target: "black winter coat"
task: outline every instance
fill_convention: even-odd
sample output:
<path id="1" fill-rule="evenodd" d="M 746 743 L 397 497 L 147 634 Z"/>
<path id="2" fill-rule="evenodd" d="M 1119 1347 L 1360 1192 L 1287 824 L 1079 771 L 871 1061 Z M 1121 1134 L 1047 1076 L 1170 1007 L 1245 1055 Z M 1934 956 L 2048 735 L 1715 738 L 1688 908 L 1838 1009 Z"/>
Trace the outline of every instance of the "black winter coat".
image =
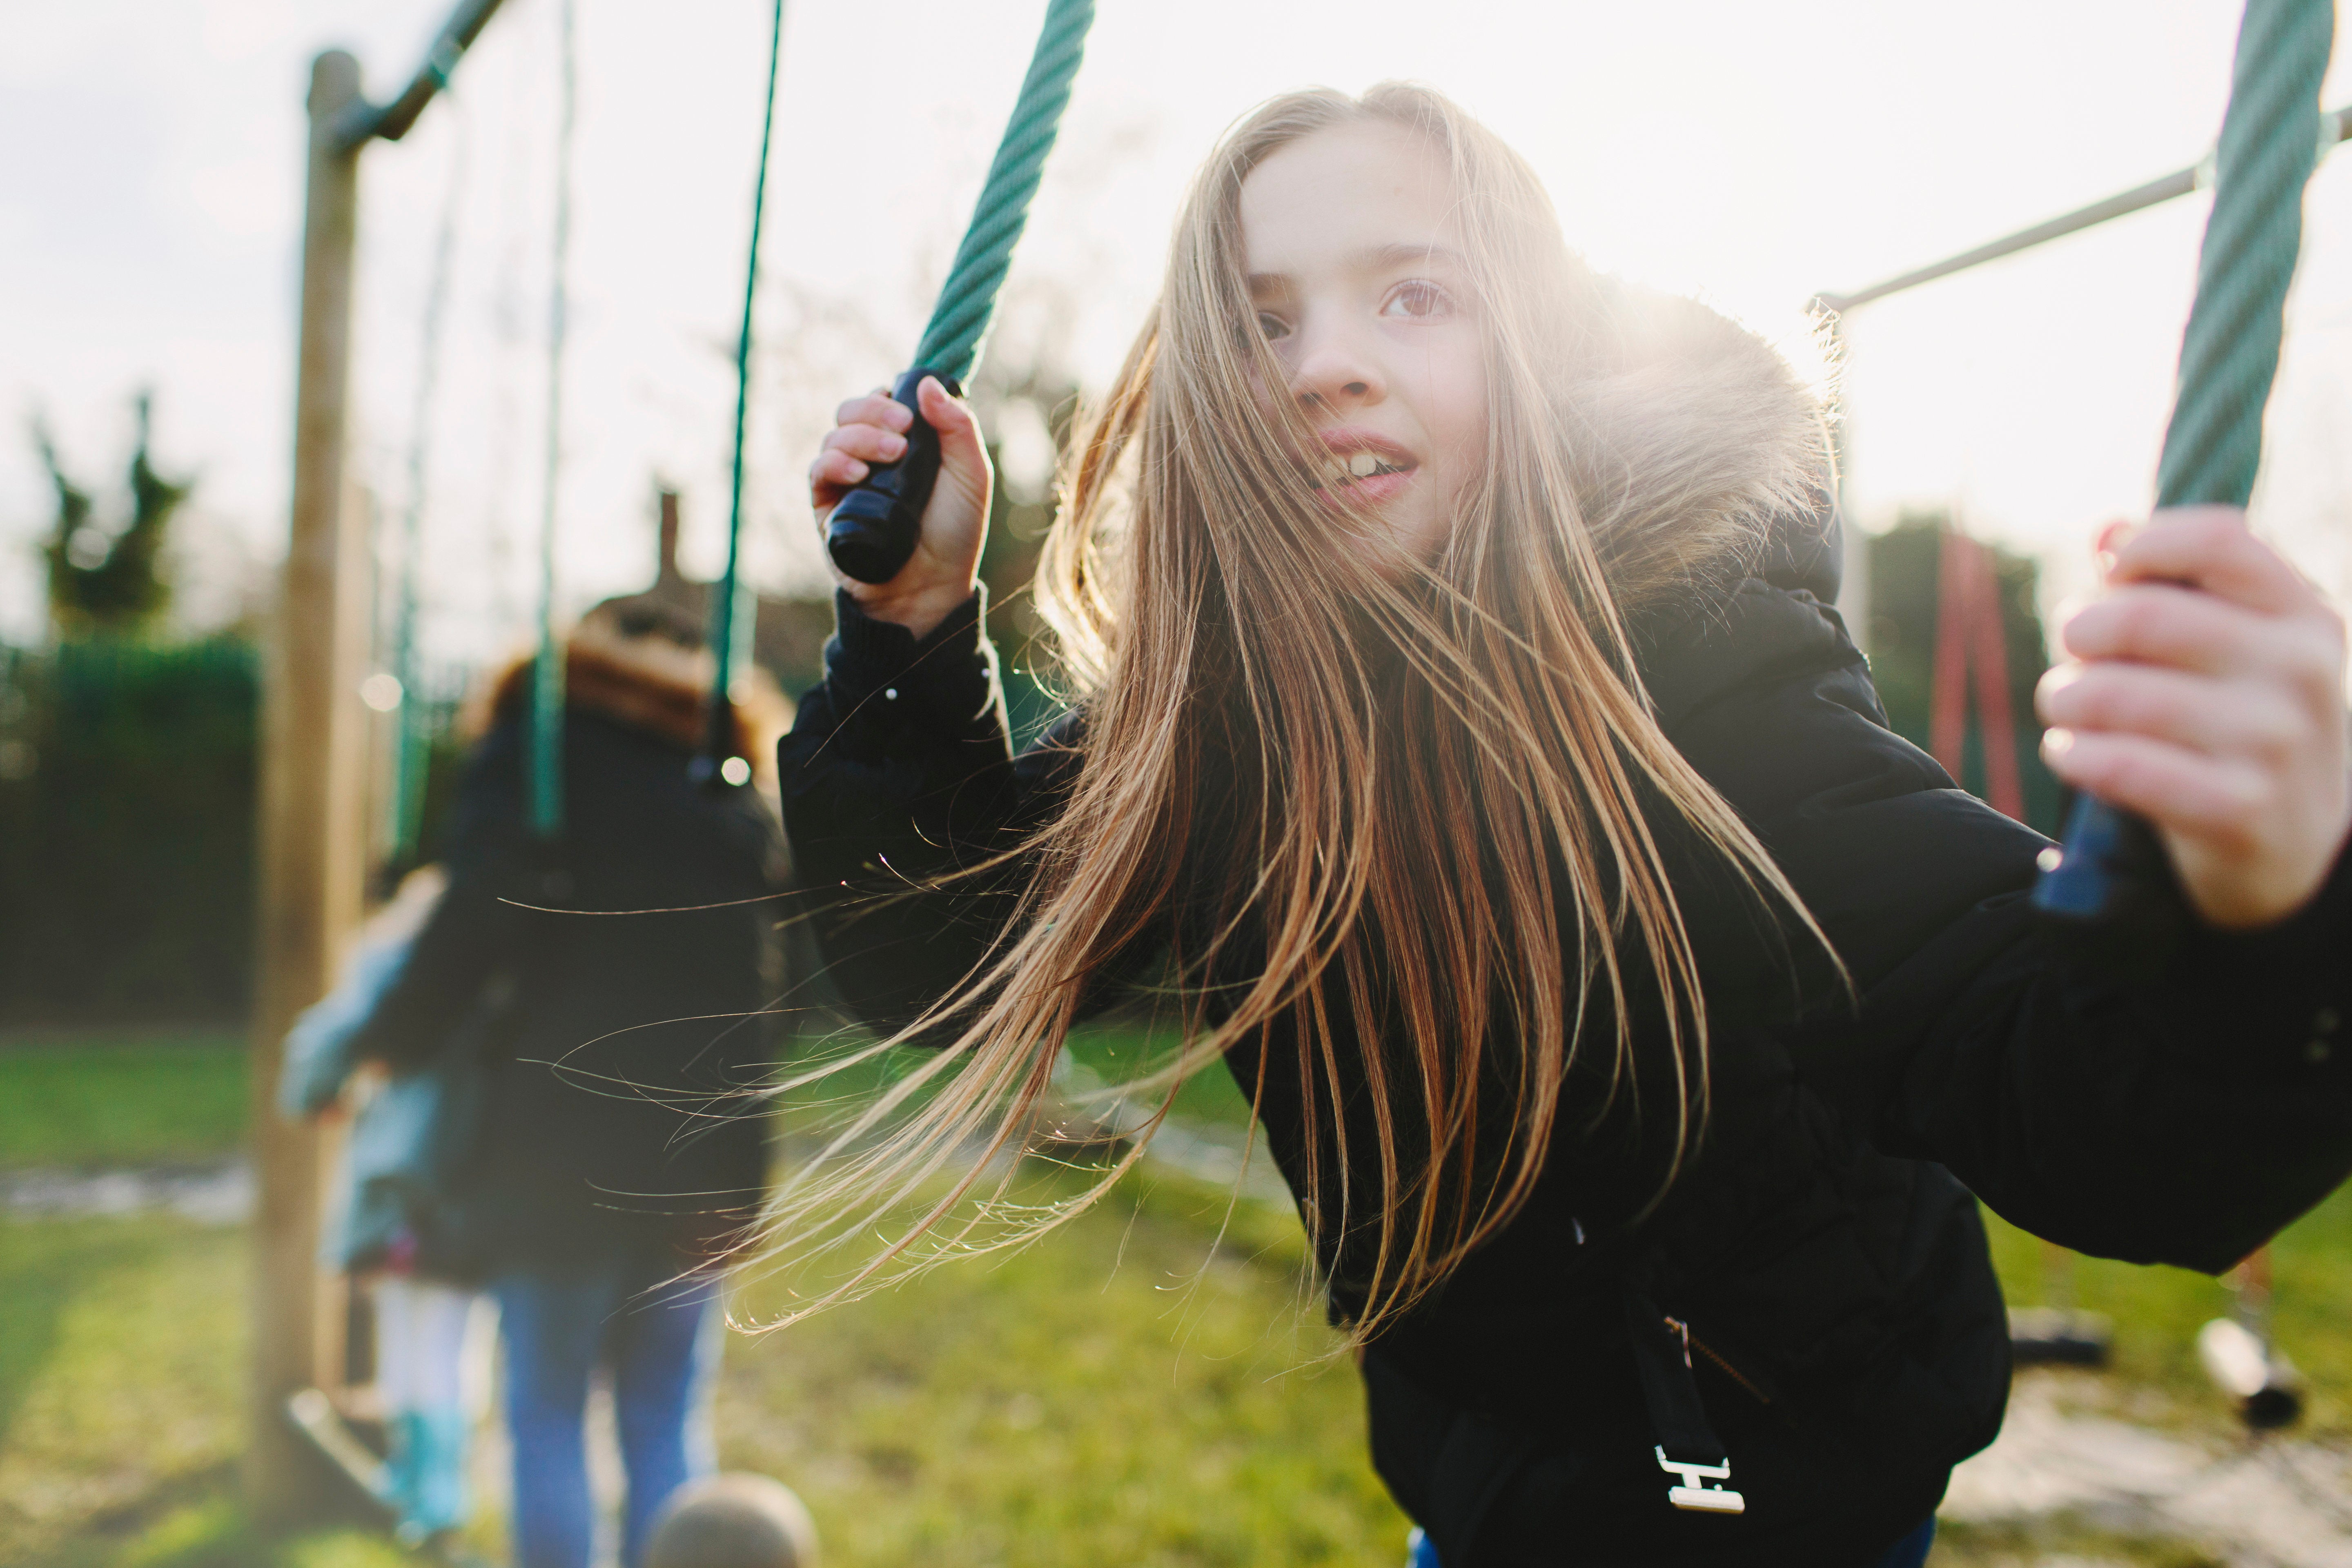
<path id="1" fill-rule="evenodd" d="M 2220 1271 L 2328 1193 L 2352 1168 L 2352 875 L 2340 864 L 2318 901 L 2282 928 L 2228 938 L 2179 920 L 2152 964 L 2063 940 L 2039 926 L 2025 900 L 2043 839 L 1960 791 L 1932 760 L 1894 734 L 1831 599 L 1835 548 L 1812 550 L 1643 623 L 1643 674 L 1668 736 L 1763 838 L 1852 971 L 1859 1008 L 1814 974 L 1739 904 L 1677 885 L 1701 960 L 1713 1031 L 1713 1110 L 1696 1157 L 1645 1221 L 1625 1174 L 1645 1158 L 1639 1129 L 1562 1127 L 1532 1201 L 1440 1291 L 1373 1342 L 1364 1363 L 1375 1465 L 1453 1568 L 1568 1563 L 1867 1565 L 1933 1511 L 1952 1466 L 1996 1435 L 2010 1380 L 2005 1318 L 1973 1196 L 2035 1233 L 2092 1254 Z M 889 889 L 1000 847 L 1052 803 L 1076 753 L 1050 747 L 1012 756 L 977 600 L 921 643 L 842 601 L 824 686 L 808 695 L 781 753 L 786 824 L 808 885 Z M 831 975 L 853 1006 L 879 1020 L 906 1019 L 961 978 L 1004 907 L 1001 893 L 870 900 L 818 925 Z M 1674 1459 L 1727 1459 L 1744 1514 L 1686 1511 L 1671 1504 L 1658 1453 Z M 1304 1125 L 1275 1070 L 1263 1110 L 1268 1151 L 1297 1186 Z M 1339 1315 L 1347 1313 L 1345 1258 L 1324 1257 Z"/>
<path id="2" fill-rule="evenodd" d="M 761 1102 L 746 1097 L 771 1063 L 771 1035 L 759 1013 L 777 996 L 773 905 L 760 900 L 778 889 L 782 850 L 772 812 L 750 788 L 710 792 L 688 780 L 689 749 L 648 730 L 576 702 L 567 713 L 564 745 L 565 822 L 558 846 L 536 843 L 524 815 L 527 740 L 514 718 L 497 723 L 468 759 L 448 836 L 446 892 L 366 1030 L 358 1053 L 406 1066 L 450 1044 L 481 1052 L 487 1077 L 478 1121 L 459 1155 L 442 1236 L 428 1239 L 470 1273 L 556 1269 L 653 1246 L 676 1247 L 682 1260 L 719 1247 L 754 1211 L 768 1176 Z"/>

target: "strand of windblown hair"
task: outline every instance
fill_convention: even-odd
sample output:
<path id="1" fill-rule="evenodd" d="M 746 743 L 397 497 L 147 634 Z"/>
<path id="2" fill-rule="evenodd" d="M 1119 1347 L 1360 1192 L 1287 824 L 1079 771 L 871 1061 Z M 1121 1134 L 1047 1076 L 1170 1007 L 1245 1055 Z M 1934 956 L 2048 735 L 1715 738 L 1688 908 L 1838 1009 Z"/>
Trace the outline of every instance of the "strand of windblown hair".
<path id="1" fill-rule="evenodd" d="M 394 672 L 402 692 L 396 735 L 390 823 L 394 865 L 405 867 L 415 852 L 421 834 L 428 746 L 422 702 L 418 626 L 430 423 L 436 390 L 455 246 L 457 221 L 468 168 L 470 126 L 458 101 L 450 106 L 459 111 L 421 332 L 418 374 L 407 465 L 408 491 L 402 531 L 402 559 L 394 630 Z"/>
<path id="2" fill-rule="evenodd" d="M 2243 506 L 2251 495 L 2261 457 L 2263 416 L 2280 355 L 2284 304 L 2295 268 L 2302 228 L 2303 192 L 2316 160 L 2320 130 L 2318 94 L 2331 53 L 2334 0 L 2248 0 L 2237 48 L 2231 97 L 2216 153 L 2216 195 L 2200 251 L 2198 286 L 2183 342 L 2176 404 L 2159 462 L 2158 507 L 2213 503 Z"/>
<path id="3" fill-rule="evenodd" d="M 568 250 L 570 242 L 572 145 L 576 109 L 574 0 L 564 0 L 560 9 L 559 81 L 560 100 L 553 224 L 542 516 L 540 546 L 539 650 L 534 664 L 530 732 L 530 824 L 535 836 L 551 840 L 562 832 L 564 809 L 562 763 L 565 670 L 555 631 L 555 548 L 562 462 L 562 366 L 568 325 Z"/>
<path id="4" fill-rule="evenodd" d="M 1037 45 L 1011 117 L 965 234 L 916 354 L 914 364 L 959 380 L 968 377 L 976 362 L 1046 158 L 1055 142 L 1095 12 L 1094 0 L 1049 0 Z"/>
<path id="5" fill-rule="evenodd" d="M 710 646 L 715 656 L 709 735 L 701 765 L 713 769 L 721 767 L 734 747 L 730 701 L 735 668 L 747 660 L 754 613 L 740 566 L 743 518 L 745 446 L 754 314 L 768 171 L 778 88 L 785 0 L 774 0 L 767 89 L 757 166 L 743 303 L 736 359 L 738 395 L 735 410 L 728 549 L 725 569 L 712 605 Z"/>

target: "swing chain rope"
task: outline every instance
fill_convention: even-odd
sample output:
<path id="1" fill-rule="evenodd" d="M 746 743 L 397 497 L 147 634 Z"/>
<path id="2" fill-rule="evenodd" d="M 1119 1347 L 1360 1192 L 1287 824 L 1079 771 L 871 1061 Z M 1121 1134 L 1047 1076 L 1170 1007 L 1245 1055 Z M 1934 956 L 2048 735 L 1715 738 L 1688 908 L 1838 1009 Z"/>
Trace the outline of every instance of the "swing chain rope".
<path id="1" fill-rule="evenodd" d="M 407 464 L 407 496 L 402 528 L 399 585 L 394 628 L 394 673 L 401 690 L 394 768 L 391 831 L 393 864 L 404 869 L 415 855 L 420 841 L 430 743 L 421 696 L 421 654 L 418 632 L 431 421 L 436 394 L 459 213 L 469 169 L 470 121 L 453 93 L 452 107 L 459 110 L 421 331 L 418 371 Z"/>
<path id="2" fill-rule="evenodd" d="M 1034 54 L 976 207 L 918 350 L 914 364 L 959 382 L 966 380 L 975 365 L 1047 156 L 1055 143 L 1095 11 L 1094 0 L 1049 0 Z"/>
<path id="3" fill-rule="evenodd" d="M 564 806 L 562 768 L 565 672 L 555 630 L 555 548 L 562 461 L 562 367 L 568 326 L 568 253 L 570 245 L 572 153 L 576 110 L 575 0 L 563 0 L 559 12 L 559 110 L 550 308 L 543 504 L 540 545 L 539 642 L 533 674 L 530 731 L 530 825 L 541 840 L 554 840 L 562 831 Z"/>
<path id="4" fill-rule="evenodd" d="M 2208 503 L 2244 506 L 2251 496 L 2261 456 L 2263 417 L 2280 355 L 2284 302 L 2299 253 L 2304 189 L 2316 161 L 2321 130 L 2318 95 L 2332 47 L 2335 0 L 2248 0 L 2234 57 L 2231 90 L 2215 157 L 2215 196 L 2200 251 L 2197 289 L 2184 336 L 2175 406 L 2159 460 L 2158 507 Z M 2088 794 L 2079 797 L 2067 823 L 2063 851 L 2047 851 L 2032 900 L 2044 913 L 2074 921 L 2097 921 L 2155 909 L 2145 890 L 2162 877 L 2162 853 L 2147 826 Z"/>
<path id="5" fill-rule="evenodd" d="M 1048 0 L 1035 51 L 974 210 L 910 369 L 896 380 L 889 395 L 915 414 L 902 456 L 886 464 L 869 464 L 866 477 L 840 499 L 824 523 L 827 553 L 844 574 L 865 583 L 886 583 L 905 567 L 919 540 L 921 517 L 935 485 L 941 458 L 938 434 L 919 414 L 919 387 L 925 375 L 936 374 L 959 392 L 979 359 L 1003 284 L 1069 98 L 1095 9 L 1093 0 Z"/>
<path id="6" fill-rule="evenodd" d="M 2280 356 L 2284 308 L 2301 243 L 2303 192 L 2316 162 L 2321 128 L 2318 95 L 2330 55 L 2334 21 L 2333 0 L 2248 0 L 2235 58 L 2231 93 L 2217 150 L 2215 199 L 2201 247 L 2195 300 L 2184 338 L 2176 403 L 2158 468 L 2158 508 L 2206 503 L 2243 506 L 2251 496 L 2261 455 L 2263 415 Z"/>
<path id="7" fill-rule="evenodd" d="M 751 383 L 754 315 L 768 173 L 778 91 L 785 0 L 774 0 L 767 88 L 756 174 L 742 310 L 736 355 L 738 392 L 734 421 L 728 549 L 725 569 L 712 603 L 710 645 L 715 659 L 705 747 L 696 764 L 698 775 L 732 784 L 749 779 L 724 779 L 725 763 L 738 752 L 731 699 L 736 668 L 749 663 L 756 611 L 740 563 L 744 523 L 745 441 Z"/>

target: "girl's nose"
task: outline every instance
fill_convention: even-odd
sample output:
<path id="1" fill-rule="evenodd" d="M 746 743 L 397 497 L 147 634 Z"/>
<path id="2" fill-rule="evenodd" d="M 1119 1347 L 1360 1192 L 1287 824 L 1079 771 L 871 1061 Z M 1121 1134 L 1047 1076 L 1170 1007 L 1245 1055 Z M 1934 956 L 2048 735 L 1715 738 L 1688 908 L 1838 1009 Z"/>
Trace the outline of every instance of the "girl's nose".
<path id="1" fill-rule="evenodd" d="M 1303 407 L 1312 410 L 1318 405 L 1335 411 L 1377 404 L 1385 396 L 1385 384 L 1372 357 L 1343 332 L 1309 328 L 1292 377 L 1292 390 Z"/>

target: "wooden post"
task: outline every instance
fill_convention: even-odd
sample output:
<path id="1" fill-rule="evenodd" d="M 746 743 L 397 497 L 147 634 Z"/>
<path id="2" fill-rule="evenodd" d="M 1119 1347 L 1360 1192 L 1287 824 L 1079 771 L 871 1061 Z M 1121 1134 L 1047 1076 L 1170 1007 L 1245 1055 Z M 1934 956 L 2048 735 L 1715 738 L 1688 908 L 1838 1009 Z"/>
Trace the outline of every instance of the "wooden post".
<path id="1" fill-rule="evenodd" d="M 265 1524 L 283 1524 L 333 1507 L 332 1474 L 288 1421 L 287 1400 L 302 1388 L 341 1384 L 343 1301 L 332 1278 L 317 1267 L 320 1197 L 331 1137 L 286 1121 L 275 1108 L 281 1039 L 296 1015 L 326 992 L 362 910 L 365 850 L 365 712 L 359 692 L 365 650 L 367 565 L 361 517 L 350 496 L 345 456 L 359 153 L 338 126 L 362 93 L 359 62 L 341 50 L 315 58 L 308 106 L 310 130 L 300 303 L 290 534 L 267 664 L 261 771 L 258 945 L 250 1128 L 259 1195 L 254 1227 L 250 1429 L 245 1479 L 253 1512 Z"/>

